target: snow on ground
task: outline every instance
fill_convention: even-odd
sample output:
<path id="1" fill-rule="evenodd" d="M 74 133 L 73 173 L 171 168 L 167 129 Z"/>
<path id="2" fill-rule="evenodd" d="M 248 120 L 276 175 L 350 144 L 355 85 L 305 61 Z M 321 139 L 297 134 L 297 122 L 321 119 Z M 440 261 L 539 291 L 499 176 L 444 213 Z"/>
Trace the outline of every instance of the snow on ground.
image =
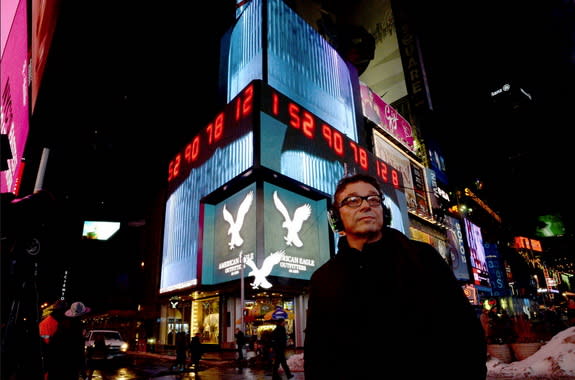
<path id="1" fill-rule="evenodd" d="M 488 379 L 559 379 L 563 380 L 568 379 L 575 379 L 575 325 L 560 332 L 544 345 L 536 352 L 532 355 L 521 361 L 517 361 L 507 364 L 502 362 L 496 358 L 491 358 L 487 361 Z"/>
<path id="2" fill-rule="evenodd" d="M 292 372 L 303 372 L 304 370 L 304 366 L 303 353 L 297 353 L 299 354 L 294 354 L 287 358 L 287 362 L 289 367 Z"/>

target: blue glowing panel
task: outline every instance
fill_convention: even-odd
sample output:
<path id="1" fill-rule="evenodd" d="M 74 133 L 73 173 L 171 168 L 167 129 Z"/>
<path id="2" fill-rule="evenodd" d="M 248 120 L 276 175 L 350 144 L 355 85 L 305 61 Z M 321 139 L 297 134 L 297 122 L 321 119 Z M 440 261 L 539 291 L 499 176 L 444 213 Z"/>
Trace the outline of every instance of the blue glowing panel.
<path id="1" fill-rule="evenodd" d="M 253 110 L 253 86 L 249 86 L 230 103 L 179 152 L 171 160 L 168 170 L 168 186 L 169 196 L 166 205 L 165 215 L 160 289 L 162 293 L 198 284 L 198 249 L 200 240 L 201 212 L 201 199 L 248 169 L 254 165 L 252 120 Z"/>
<path id="2" fill-rule="evenodd" d="M 245 7 L 242 14 L 236 21 L 233 27 L 228 33 L 227 38 L 222 39 L 221 65 L 224 72 L 222 76 L 227 95 L 226 100 L 232 99 L 250 83 L 254 80 L 263 80 L 263 74 L 262 23 L 262 9 L 261 0 L 255 0 Z"/>
<path id="3" fill-rule="evenodd" d="M 227 99 L 231 99 L 252 80 L 260 79 L 300 104 L 327 122 L 350 139 L 357 141 L 356 110 L 356 101 L 354 95 L 354 88 L 359 89 L 359 81 L 353 67 L 344 61 L 327 41 L 292 10 L 280 0 L 267 0 L 267 14 L 263 17 L 263 0 L 254 0 L 244 11 L 222 44 L 222 75 L 227 91 Z M 263 37 L 267 48 L 264 52 Z"/>
<path id="4" fill-rule="evenodd" d="M 198 168 L 191 171 L 185 181 L 170 196 L 166 205 L 160 290 L 161 293 L 197 284 L 198 247 L 200 235 L 199 227 L 201 222 L 200 215 L 200 199 L 242 173 L 253 165 L 253 138 L 251 133 L 219 150 L 204 164 Z"/>
<path id="5" fill-rule="evenodd" d="M 491 287 L 493 297 L 506 297 L 510 295 L 507 279 L 507 275 L 498 248 L 496 244 L 485 243 L 484 246 L 487 265 L 489 273 Z"/>

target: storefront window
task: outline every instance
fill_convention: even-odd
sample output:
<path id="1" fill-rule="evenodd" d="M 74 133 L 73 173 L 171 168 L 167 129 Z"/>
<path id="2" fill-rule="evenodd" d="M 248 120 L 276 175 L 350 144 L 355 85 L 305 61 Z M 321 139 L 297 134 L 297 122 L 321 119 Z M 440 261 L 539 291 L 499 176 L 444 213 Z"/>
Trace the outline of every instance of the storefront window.
<path id="1" fill-rule="evenodd" d="M 203 344 L 219 344 L 219 298 L 216 297 L 192 301 L 192 334 L 201 333 L 201 338 Z"/>

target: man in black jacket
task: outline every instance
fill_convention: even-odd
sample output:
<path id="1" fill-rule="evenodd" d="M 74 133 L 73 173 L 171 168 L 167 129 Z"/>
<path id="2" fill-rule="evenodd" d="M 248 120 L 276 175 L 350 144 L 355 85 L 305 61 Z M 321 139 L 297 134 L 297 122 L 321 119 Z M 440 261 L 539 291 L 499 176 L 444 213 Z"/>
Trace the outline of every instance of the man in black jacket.
<path id="1" fill-rule="evenodd" d="M 341 179 L 335 191 L 332 211 L 342 235 L 339 240 L 337 255 L 317 270 L 311 278 L 304 348 L 305 380 L 332 379 L 418 379 L 436 378 L 444 380 L 483 380 L 486 376 L 486 343 L 480 322 L 448 265 L 431 245 L 410 240 L 399 231 L 384 226 L 383 196 L 376 178 L 359 174 Z"/>
<path id="2" fill-rule="evenodd" d="M 287 363 L 285 352 L 287 345 L 287 332 L 285 326 L 285 319 L 277 319 L 277 324 L 275 328 L 272 333 L 272 346 L 274 355 L 274 359 L 272 373 L 272 378 L 275 380 L 281 378 L 278 371 L 280 366 L 281 365 L 288 379 L 292 378 L 293 376 Z"/>

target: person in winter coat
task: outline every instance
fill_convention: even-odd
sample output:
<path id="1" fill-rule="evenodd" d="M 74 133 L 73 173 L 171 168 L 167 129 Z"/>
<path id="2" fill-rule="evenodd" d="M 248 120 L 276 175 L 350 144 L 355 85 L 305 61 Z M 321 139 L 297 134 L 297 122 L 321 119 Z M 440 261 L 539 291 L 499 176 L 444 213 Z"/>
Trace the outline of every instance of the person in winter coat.
<path id="1" fill-rule="evenodd" d="M 293 376 L 287 363 L 285 352 L 287 345 L 287 334 L 285 326 L 285 319 L 277 319 L 277 324 L 271 335 L 273 354 L 274 354 L 274 358 L 272 370 L 272 380 L 278 380 L 281 378 L 279 374 L 279 370 L 280 364 L 283 369 L 288 379 L 292 378 Z"/>
<path id="2" fill-rule="evenodd" d="M 200 339 L 201 335 L 198 331 L 191 340 L 190 343 L 190 349 L 191 359 L 193 366 L 194 372 L 198 372 L 200 367 L 200 361 L 203 354 L 203 347 Z"/>
<path id="3" fill-rule="evenodd" d="M 333 223 L 340 232 L 337 254 L 313 273 L 310 281 L 307 323 L 305 330 L 304 353 L 305 380 L 348 380 L 375 378 L 384 379 L 386 373 L 394 374 L 389 378 L 414 379 L 439 378 L 443 380 L 484 380 L 486 376 L 486 344 L 483 329 L 475 312 L 446 262 L 431 245 L 411 240 L 399 231 L 386 226 L 389 222 L 389 213 L 384 212 L 384 196 L 376 179 L 363 173 L 341 178 L 336 188 L 332 208 Z"/>
<path id="4" fill-rule="evenodd" d="M 39 332 L 42 340 L 41 342 L 43 363 L 44 379 L 49 380 L 49 374 L 54 366 L 52 347 L 51 343 L 52 337 L 56 334 L 60 321 L 64 318 L 64 314 L 67 308 L 66 304 L 63 300 L 59 300 L 48 307 L 46 313 L 48 314 L 39 324 Z"/>
<path id="5" fill-rule="evenodd" d="M 180 331 L 176 333 L 175 344 L 176 354 L 176 358 L 171 368 L 173 370 L 177 370 L 182 371 L 186 369 L 187 354 L 188 348 L 188 337 L 184 331 Z"/>
<path id="6" fill-rule="evenodd" d="M 86 378 L 88 374 L 86 363 L 84 331 L 84 326 L 81 317 L 92 310 L 81 302 L 74 302 L 64 314 L 65 316 L 60 322 L 57 330 L 51 340 L 51 355 L 52 367 L 48 374 L 49 380 L 78 380 L 79 377 Z"/>
<path id="7" fill-rule="evenodd" d="M 236 327 L 235 334 L 235 338 L 237 347 L 238 355 L 238 361 L 242 361 L 244 359 L 243 354 L 243 349 L 246 343 L 246 340 L 245 335 L 241 329 L 237 328 Z"/>

